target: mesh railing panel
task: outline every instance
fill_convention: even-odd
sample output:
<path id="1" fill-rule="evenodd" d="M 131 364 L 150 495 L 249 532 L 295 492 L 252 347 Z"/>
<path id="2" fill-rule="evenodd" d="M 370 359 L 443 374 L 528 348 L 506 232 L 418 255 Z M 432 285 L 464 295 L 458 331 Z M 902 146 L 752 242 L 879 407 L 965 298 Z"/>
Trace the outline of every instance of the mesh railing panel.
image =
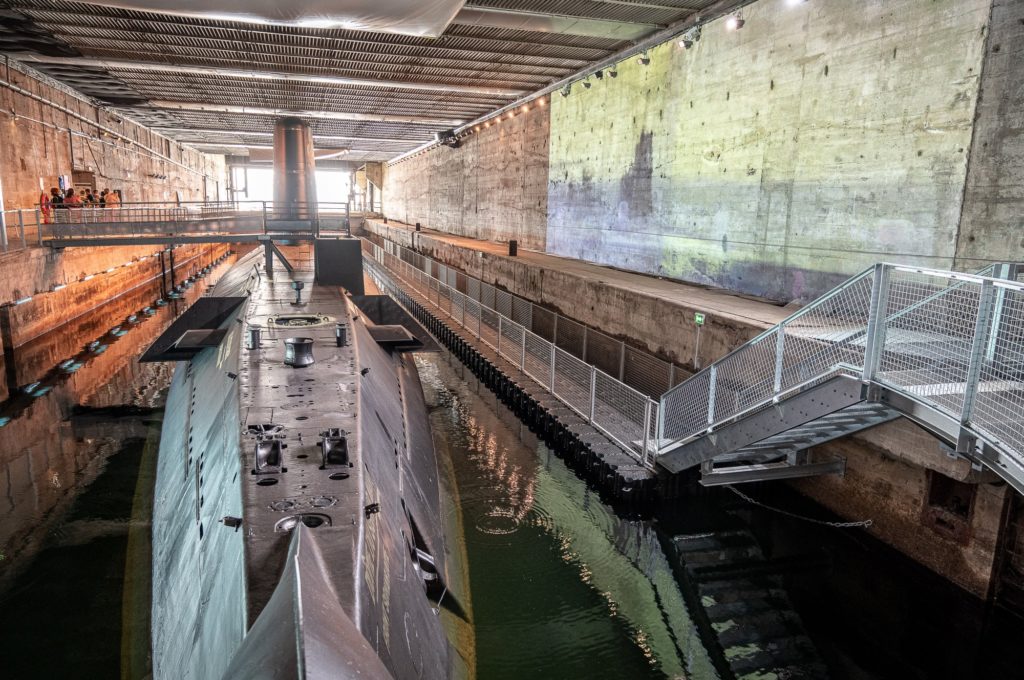
<path id="1" fill-rule="evenodd" d="M 482 306 L 481 311 L 481 321 L 480 334 L 481 340 L 493 348 L 497 347 L 498 341 L 499 315 L 491 309 Z"/>
<path id="2" fill-rule="evenodd" d="M 663 396 L 661 403 L 664 437 L 671 440 L 684 439 L 708 428 L 708 417 L 711 381 L 711 370 L 704 370 L 671 390 Z"/>
<path id="3" fill-rule="evenodd" d="M 525 372 L 545 388 L 551 389 L 551 363 L 553 347 L 551 343 L 532 333 L 527 333 L 525 337 Z"/>
<path id="4" fill-rule="evenodd" d="M 532 304 L 526 300 L 517 296 L 512 296 L 512 313 L 510 318 L 521 325 L 528 330 L 532 330 Z"/>
<path id="5" fill-rule="evenodd" d="M 590 398 L 591 367 L 579 359 L 560 349 L 555 350 L 555 383 L 552 391 L 568 405 L 586 418 L 589 418 Z"/>
<path id="6" fill-rule="evenodd" d="M 479 302 L 480 300 L 481 282 L 477 279 L 471 277 L 467 279 L 466 290 L 469 297 Z"/>
<path id="7" fill-rule="evenodd" d="M 716 364 L 715 402 L 714 407 L 714 422 L 720 422 L 766 401 L 770 401 L 774 393 L 774 381 L 777 329 L 759 337 L 743 348 L 743 351 L 731 354 Z"/>
<path id="8" fill-rule="evenodd" d="M 532 305 L 532 321 L 531 328 L 533 332 L 550 342 L 554 340 L 555 327 L 556 321 L 556 314 L 549 310 L 543 308 L 536 305 Z"/>
<path id="9" fill-rule="evenodd" d="M 656 399 L 666 392 L 669 388 L 670 365 L 650 355 L 636 350 L 627 346 L 625 350 L 625 357 L 623 382 Z"/>
<path id="10" fill-rule="evenodd" d="M 841 362 L 860 368 L 864 364 L 865 340 L 871 301 L 872 275 L 868 272 L 854 279 L 841 289 L 812 304 L 784 323 L 783 358 L 780 385 L 781 392 L 829 372 Z"/>
<path id="11" fill-rule="evenodd" d="M 465 307 L 465 326 L 471 333 L 475 334 L 479 331 L 480 306 L 478 302 L 467 297 L 464 301 Z"/>
<path id="12" fill-rule="evenodd" d="M 524 329 L 517 324 L 503 319 L 500 323 L 501 340 L 500 343 L 500 354 L 516 366 L 520 365 L 522 357 L 523 343 L 523 335 Z"/>
<path id="13" fill-rule="evenodd" d="M 996 288 L 989 338 L 986 343 L 978 383 L 979 387 L 970 416 L 970 424 L 981 433 L 1002 444 L 1002 448 L 1012 450 L 1016 460 L 1024 465 L 1024 354 L 1024 290 Z"/>
<path id="14" fill-rule="evenodd" d="M 490 309 L 495 309 L 495 289 L 492 285 L 481 282 L 480 301 L 484 306 Z"/>
<path id="15" fill-rule="evenodd" d="M 451 298 L 451 315 L 456 322 L 462 323 L 465 315 L 465 296 L 457 291 L 453 290 L 450 292 Z"/>
<path id="16" fill-rule="evenodd" d="M 619 378 L 623 343 L 607 335 L 588 329 L 587 338 L 586 361 L 611 376 Z"/>
<path id="17" fill-rule="evenodd" d="M 595 377 L 594 423 L 622 445 L 638 451 L 642 449 L 644 437 L 647 397 L 598 370 Z"/>
<path id="18" fill-rule="evenodd" d="M 561 349 L 578 358 L 582 358 L 584 350 L 584 340 L 585 326 L 563 317 L 559 317 L 558 322 L 555 343 Z"/>
<path id="19" fill-rule="evenodd" d="M 512 296 L 507 292 L 499 289 L 495 289 L 495 303 L 494 308 L 498 313 L 507 318 L 512 318 Z"/>
<path id="20" fill-rule="evenodd" d="M 889 281 L 885 307 L 884 348 L 876 375 L 876 380 L 897 386 L 921 399 L 944 407 L 959 415 L 963 405 L 973 336 L 977 321 L 982 285 L 980 281 L 967 284 L 923 273 L 893 270 Z"/>

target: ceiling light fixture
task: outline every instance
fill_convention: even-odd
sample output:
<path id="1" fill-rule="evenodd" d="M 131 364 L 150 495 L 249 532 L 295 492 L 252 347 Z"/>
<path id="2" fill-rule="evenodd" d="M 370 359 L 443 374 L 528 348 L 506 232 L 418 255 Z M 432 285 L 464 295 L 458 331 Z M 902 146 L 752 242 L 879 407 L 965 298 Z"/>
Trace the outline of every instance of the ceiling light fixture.
<path id="1" fill-rule="evenodd" d="M 571 83 L 567 83 L 560 91 L 561 97 L 568 97 L 571 92 Z"/>
<path id="2" fill-rule="evenodd" d="M 745 21 L 739 12 L 738 12 L 726 18 L 725 26 L 727 30 L 737 30 L 743 27 L 745 23 Z"/>
<path id="3" fill-rule="evenodd" d="M 612 68 L 607 71 L 607 75 L 611 78 L 617 78 L 618 74 L 617 68 L 613 66 Z"/>
<path id="4" fill-rule="evenodd" d="M 647 66 L 652 62 L 647 51 L 644 51 L 641 56 L 636 59 L 638 63 L 643 66 Z"/>
<path id="5" fill-rule="evenodd" d="M 582 81 L 582 84 L 585 89 L 589 89 L 592 87 L 592 83 L 589 80 L 589 75 L 587 78 Z"/>
<path id="6" fill-rule="evenodd" d="M 598 80 L 602 80 L 604 76 L 604 74 L 603 70 L 598 69 L 594 74 L 595 78 Z"/>
<path id="7" fill-rule="evenodd" d="M 691 28 L 683 34 L 680 41 L 680 45 L 687 49 L 692 48 L 694 44 L 700 40 L 701 34 L 701 29 L 699 25 Z"/>

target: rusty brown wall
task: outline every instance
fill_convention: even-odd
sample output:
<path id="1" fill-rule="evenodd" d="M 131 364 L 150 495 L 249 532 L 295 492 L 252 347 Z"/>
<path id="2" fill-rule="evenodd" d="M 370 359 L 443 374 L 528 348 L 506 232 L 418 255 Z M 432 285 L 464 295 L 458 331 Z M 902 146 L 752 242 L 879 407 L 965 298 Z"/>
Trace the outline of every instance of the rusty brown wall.
<path id="1" fill-rule="evenodd" d="M 3 188 L 3 209 L 28 208 L 39 201 L 41 179 L 46 191 L 55 186 L 59 175 L 71 175 L 73 169 L 95 172 L 97 188 L 120 189 L 126 202 L 175 200 L 179 195 L 182 200 L 215 200 L 218 187 L 224 191 L 226 177 L 223 157 L 204 154 L 184 147 L 67 91 L 13 66 L 2 74 L 14 85 L 122 134 L 127 140 L 103 133 L 101 129 L 57 108 L 0 85 L 0 184 Z M 171 159 L 161 159 L 143 146 Z"/>
<path id="2" fill-rule="evenodd" d="M 497 241 L 517 240 L 522 247 L 541 251 L 545 250 L 547 221 L 549 123 L 547 99 L 543 104 L 502 119 L 462 138 L 458 149 L 440 147 L 387 166 L 384 181 L 384 214 L 389 218 L 474 238 Z"/>

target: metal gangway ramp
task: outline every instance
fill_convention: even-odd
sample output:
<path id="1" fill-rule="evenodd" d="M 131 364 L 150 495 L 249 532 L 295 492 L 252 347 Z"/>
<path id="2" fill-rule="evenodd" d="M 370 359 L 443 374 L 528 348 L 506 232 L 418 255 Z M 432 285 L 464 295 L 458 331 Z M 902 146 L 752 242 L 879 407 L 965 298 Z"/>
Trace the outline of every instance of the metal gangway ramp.
<path id="1" fill-rule="evenodd" d="M 849 280 L 664 394 L 660 402 L 657 442 L 659 465 L 674 473 L 700 466 L 702 484 L 713 485 L 843 471 L 844 461 L 810 456 L 810 447 L 906 416 L 948 445 L 950 455 L 967 457 L 976 467 L 987 467 L 1024 494 L 1024 283 L 1018 282 L 1019 264 L 999 264 L 973 274 L 880 263 Z"/>

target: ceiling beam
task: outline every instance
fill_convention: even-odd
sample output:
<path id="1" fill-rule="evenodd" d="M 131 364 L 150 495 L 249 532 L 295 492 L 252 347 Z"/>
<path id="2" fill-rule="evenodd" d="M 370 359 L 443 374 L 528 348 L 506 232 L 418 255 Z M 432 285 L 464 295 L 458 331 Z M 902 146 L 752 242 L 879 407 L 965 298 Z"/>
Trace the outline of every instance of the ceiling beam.
<path id="1" fill-rule="evenodd" d="M 306 41 L 332 44 L 347 43 L 358 45 L 369 53 L 387 55 L 391 52 L 376 52 L 381 49 L 410 48 L 481 52 L 508 57 L 518 54 L 544 58 L 557 58 L 529 52 L 531 48 L 567 50 L 579 53 L 571 59 L 589 61 L 609 53 L 610 49 L 549 41 L 514 40 L 466 35 L 457 30 L 459 26 L 453 25 L 441 38 L 434 40 L 411 39 L 401 40 L 372 40 L 355 33 L 338 37 L 309 33 L 296 34 L 292 33 L 282 34 L 256 27 L 218 26 L 217 31 L 221 33 L 241 34 L 235 41 L 251 46 L 289 44 L 281 41 Z M 160 36 L 171 39 L 178 37 L 206 40 L 224 40 L 194 35 L 195 26 L 175 21 L 170 17 L 155 15 L 118 31 Z M 113 18 L 69 11 L 60 14 L 60 20 L 38 16 L 33 10 L 20 10 L 40 26 L 56 33 L 54 26 L 72 30 L 79 29 L 106 30 L 99 22 Z M 493 48 L 493 52 L 472 48 L 448 46 L 452 39 L 470 40 Z M 85 22 L 68 22 L 71 17 L 86 20 Z M 146 24 L 167 27 L 163 30 L 151 28 Z M 254 36 L 264 36 L 263 40 L 256 40 Z M 178 32 L 167 32 L 178 28 Z M 125 19 L 117 18 L 123 24 Z"/>
<path id="2" fill-rule="evenodd" d="M 396 115 L 322 111 L 299 111 L 276 108 L 255 107 L 158 100 L 154 100 L 133 108 L 142 109 L 160 109 L 174 111 L 190 111 L 214 113 L 224 113 L 279 117 L 294 117 L 314 119 L 372 122 L 420 124 L 443 126 L 456 126 L 462 124 L 462 120 L 415 116 L 400 116 Z"/>
<path id="3" fill-rule="evenodd" d="M 149 128 L 163 134 L 206 134 L 221 135 L 273 137 L 273 132 L 258 131 L 258 132 L 235 130 L 204 128 L 170 127 L 153 126 Z M 352 141 L 359 142 L 373 142 L 407 144 L 415 144 L 425 141 L 423 137 L 413 139 L 405 138 L 401 139 L 331 135 L 325 135 L 313 133 L 312 138 L 325 141 L 348 142 Z"/>
<path id="4" fill-rule="evenodd" d="M 574 16 L 511 10 L 480 6 L 467 6 L 457 14 L 453 22 L 460 25 L 477 26 L 546 33 L 565 34 L 621 40 L 637 40 L 662 28 L 661 25 L 636 22 L 629 22 Z"/>
<path id="5" fill-rule="evenodd" d="M 333 62 L 359 64 L 364 67 L 398 63 L 395 59 L 415 60 L 416 64 L 436 68 L 487 68 L 499 64 L 506 67 L 568 71 L 575 70 L 587 64 L 587 59 L 563 57 L 536 56 L 520 53 L 504 53 L 481 50 L 453 50 L 445 47 L 389 46 L 387 51 L 340 49 L 333 47 L 311 47 L 289 43 L 251 42 L 233 39 L 203 37 L 201 44 L 188 46 L 189 50 L 251 56 L 257 47 L 261 56 L 291 59 L 298 57 Z M 150 39 L 149 33 L 126 39 L 124 31 L 101 29 L 79 30 L 73 33 L 64 30 L 53 33 L 55 37 L 81 50 L 115 48 L 134 54 L 138 52 L 166 55 L 168 50 L 182 47 L 173 41 L 176 36 L 159 36 L 163 40 Z M 602 57 L 608 51 L 598 50 Z"/>
<path id="6" fill-rule="evenodd" d="M 305 82 L 326 85 L 368 87 L 382 87 L 433 92 L 444 90 L 460 93 L 486 95 L 504 98 L 519 97 L 527 91 L 479 86 L 454 85 L 409 81 L 398 81 L 386 79 L 365 79 L 259 70 L 248 70 L 140 61 L 124 59 L 100 59 L 85 57 L 67 57 L 42 55 L 31 53 L 11 53 L 21 62 L 97 68 L 107 70 L 150 71 L 183 74 L 210 75 L 218 77 L 256 80 Z"/>

